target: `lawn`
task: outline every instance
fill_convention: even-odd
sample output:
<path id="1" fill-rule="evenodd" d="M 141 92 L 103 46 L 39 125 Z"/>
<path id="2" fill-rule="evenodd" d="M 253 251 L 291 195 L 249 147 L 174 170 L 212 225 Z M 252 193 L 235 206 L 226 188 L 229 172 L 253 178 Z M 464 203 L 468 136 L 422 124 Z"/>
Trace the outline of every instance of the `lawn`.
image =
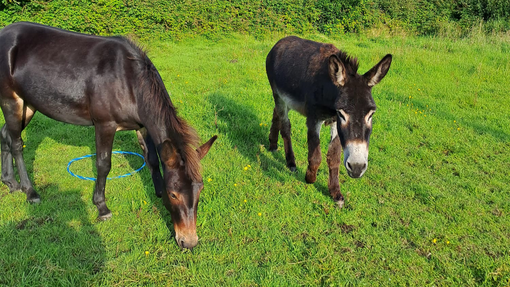
<path id="1" fill-rule="evenodd" d="M 179 113 L 195 127 L 203 141 L 216 134 L 220 137 L 202 163 L 205 188 L 201 194 L 197 220 L 199 244 L 192 252 L 180 250 L 174 240 L 171 218 L 154 192 L 148 168 L 130 177 L 108 180 L 106 198 L 114 218 L 105 222 L 96 222 L 97 211 L 92 202 L 93 182 L 71 177 L 65 168 L 71 159 L 94 152 L 94 128 L 73 126 L 53 121 L 38 113 L 23 133 L 25 157 L 30 176 L 43 201 L 38 205 L 27 204 L 24 193 L 11 194 L 5 185 L 0 186 L 0 286 L 174 286 L 183 285 L 222 286 L 368 285 L 373 286 L 510 286 L 510 115 L 510 38 L 493 37 L 452 40 L 438 38 L 343 36 L 334 39 L 312 34 L 309 39 L 332 43 L 359 59 L 362 74 L 388 53 L 393 54 L 392 66 L 384 80 L 372 90 L 378 109 L 374 116 L 368 170 L 362 179 L 350 179 L 342 166 L 339 180 L 347 203 L 340 211 L 328 194 L 326 154 L 330 128 L 323 128 L 321 134 L 323 161 L 315 185 L 304 182 L 307 160 L 305 118 L 294 112 L 290 113 L 293 141 L 298 169 L 294 174 L 286 168 L 282 140 L 276 153 L 268 152 L 268 136 L 274 104 L 265 72 L 265 57 L 278 38 L 262 40 L 240 34 L 213 40 L 198 38 L 174 42 L 154 40 L 142 44 L 158 69 Z M 139 168 L 142 160 L 134 156 L 115 155 L 111 177 Z M 141 152 L 134 132 L 118 132 L 113 150 Z M 73 172 L 87 176 L 94 175 L 93 157 L 73 163 Z"/>

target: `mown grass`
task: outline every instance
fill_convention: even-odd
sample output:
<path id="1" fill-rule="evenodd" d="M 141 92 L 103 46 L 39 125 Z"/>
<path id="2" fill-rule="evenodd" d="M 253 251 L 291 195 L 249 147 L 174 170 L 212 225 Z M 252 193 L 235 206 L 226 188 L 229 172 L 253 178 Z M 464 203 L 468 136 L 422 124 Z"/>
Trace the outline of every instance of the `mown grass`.
<path id="1" fill-rule="evenodd" d="M 342 170 L 340 178 L 347 205 L 341 210 L 336 208 L 327 191 L 327 169 L 324 161 L 315 184 L 307 185 L 304 181 L 307 159 L 305 119 L 294 112 L 290 114 L 298 172 L 292 173 L 286 170 L 282 142 L 276 154 L 266 150 L 273 104 L 264 66 L 265 57 L 276 40 L 256 40 L 248 36 L 230 36 L 219 40 L 189 39 L 178 43 L 156 41 L 144 43 L 163 78 L 179 113 L 195 127 L 204 141 L 216 133 L 220 137 L 203 161 L 205 189 L 201 194 L 198 215 L 199 244 L 192 252 L 180 251 L 174 241 L 171 218 L 155 194 L 147 168 L 132 177 L 107 181 L 107 202 L 114 215 L 110 221 L 96 222 L 97 211 L 91 201 L 94 183 L 70 177 L 66 170 L 67 162 L 73 158 L 94 152 L 93 129 L 57 123 L 38 114 L 24 133 L 26 162 L 32 179 L 42 198 L 41 204 L 29 205 L 22 193 L 10 194 L 4 185 L 0 190 L 0 286 L 58 286 L 101 285 L 105 286 L 174 285 L 285 286 L 293 285 L 458 286 L 508 286 L 510 282 L 510 190 L 508 183 L 510 164 L 510 119 L 508 115 L 510 72 L 508 39 L 485 38 L 460 40 L 347 36 L 335 40 L 312 34 L 311 39 L 333 43 L 360 59 L 360 72 L 366 72 L 388 52 L 395 56 L 387 77 L 372 91 L 378 106 L 370 148 L 369 168 L 363 179 L 351 179 Z M 118 132 L 114 146 L 116 150 L 140 151 L 133 132 Z M 140 165 L 138 158 L 127 156 L 116 159 L 112 173 L 120 173 Z M 73 171 L 85 175 L 93 172 L 93 163 L 90 159 L 72 167 Z M 321 134 L 323 152 L 327 147 L 329 128 L 324 128 Z"/>

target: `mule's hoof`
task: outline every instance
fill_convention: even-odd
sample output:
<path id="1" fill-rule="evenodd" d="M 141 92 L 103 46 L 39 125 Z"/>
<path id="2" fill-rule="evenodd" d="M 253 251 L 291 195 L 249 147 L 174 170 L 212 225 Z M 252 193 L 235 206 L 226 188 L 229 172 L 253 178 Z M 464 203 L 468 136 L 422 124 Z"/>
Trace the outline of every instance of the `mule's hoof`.
<path id="1" fill-rule="evenodd" d="M 336 201 L 336 203 L 339 209 L 342 209 L 344 205 L 344 200 L 342 199 L 343 200 Z"/>
<path id="2" fill-rule="evenodd" d="M 36 204 L 40 203 L 41 199 L 40 201 L 40 197 L 36 196 L 38 197 L 28 198 L 27 197 L 27 201 L 32 204 Z"/>
<path id="3" fill-rule="evenodd" d="M 112 217 L 112 213 L 110 212 L 111 213 L 106 213 L 108 214 L 98 216 L 97 219 L 99 221 L 104 221 L 108 220 Z"/>
<path id="4" fill-rule="evenodd" d="M 269 147 L 268 151 L 273 152 L 273 153 L 277 151 L 277 147 Z"/>
<path id="5" fill-rule="evenodd" d="M 291 172 L 296 172 L 297 169 L 296 166 L 290 166 L 288 167 Z"/>

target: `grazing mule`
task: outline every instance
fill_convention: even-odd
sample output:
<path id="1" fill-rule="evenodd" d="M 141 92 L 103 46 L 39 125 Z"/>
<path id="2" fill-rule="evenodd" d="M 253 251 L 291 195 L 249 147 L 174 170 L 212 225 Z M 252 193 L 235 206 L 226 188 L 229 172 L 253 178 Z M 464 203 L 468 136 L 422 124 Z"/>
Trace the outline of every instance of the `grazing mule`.
<path id="1" fill-rule="evenodd" d="M 97 178 L 92 201 L 97 207 L 100 220 L 108 219 L 112 215 L 105 202 L 105 189 L 106 179 L 111 167 L 112 148 L 115 132 L 121 130 L 137 130 L 137 134 L 153 179 L 153 183 L 157 194 L 171 214 L 174 225 L 176 241 L 181 248 L 193 248 L 198 242 L 196 231 L 197 206 L 203 183 L 200 168 L 200 161 L 208 152 L 216 136 L 198 148 L 198 135 L 182 118 L 178 117 L 160 76 L 155 67 L 143 51 L 132 42 L 122 37 L 103 37 L 76 33 L 33 23 L 19 22 L 3 28 L 0 32 L 0 105 L 6 122 L 1 131 L 1 146 L 2 182 L 8 186 L 11 192 L 20 190 L 26 193 L 28 202 L 38 203 L 40 199 L 29 178 L 23 158 L 23 145 L 20 132 L 29 124 L 36 110 L 55 120 L 75 125 L 94 126 L 95 130 Z M 20 182 L 16 181 L 13 159 L 18 171 Z M 160 161 L 163 169 L 163 178 L 159 168 Z"/>
<path id="2" fill-rule="evenodd" d="M 328 189 L 333 199 L 341 209 L 344 203 L 344 198 L 340 191 L 338 175 L 341 158 L 341 147 L 344 151 L 344 164 L 350 177 L 357 178 L 361 177 L 367 169 L 369 139 L 372 128 L 372 119 L 376 106 L 371 94 L 372 87 L 381 81 L 390 68 L 392 57 L 389 53 L 376 65 L 362 76 L 357 73 L 358 67 L 357 59 L 352 58 L 332 45 L 306 40 L 291 36 L 282 39 L 276 43 L 266 58 L 266 71 L 273 93 L 275 105 L 269 137 L 270 146 L 269 150 L 276 151 L 279 131 L 283 139 L 287 167 L 292 171 L 296 170 L 295 158 L 291 142 L 291 126 L 288 116 L 289 110 L 294 110 L 305 116 L 308 133 L 308 166 L 305 179 L 307 183 L 314 183 L 321 160 L 320 140 L 319 135 L 323 123 L 331 124 L 331 139 L 327 155 L 327 160 L 329 171 Z"/>

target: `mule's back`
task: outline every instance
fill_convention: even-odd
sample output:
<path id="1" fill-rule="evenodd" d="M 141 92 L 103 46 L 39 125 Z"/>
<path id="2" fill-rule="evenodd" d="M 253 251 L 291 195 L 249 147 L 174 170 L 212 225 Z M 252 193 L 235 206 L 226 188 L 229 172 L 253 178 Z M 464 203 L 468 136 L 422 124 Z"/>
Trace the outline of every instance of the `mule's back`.
<path id="1" fill-rule="evenodd" d="M 127 80 L 135 78 L 136 68 L 127 60 L 136 50 L 131 47 L 126 39 L 119 37 L 104 37 L 88 35 L 66 31 L 60 29 L 32 23 L 20 22 L 8 26 L 0 31 L 0 80 L 4 86 L 0 91 L 0 97 L 16 100 L 17 96 L 27 105 L 54 119 L 72 124 L 89 125 L 94 121 L 92 113 L 96 104 L 106 108 L 114 103 L 125 102 L 133 93 L 132 84 Z M 119 107 L 114 116 L 122 118 L 123 110 Z"/>

